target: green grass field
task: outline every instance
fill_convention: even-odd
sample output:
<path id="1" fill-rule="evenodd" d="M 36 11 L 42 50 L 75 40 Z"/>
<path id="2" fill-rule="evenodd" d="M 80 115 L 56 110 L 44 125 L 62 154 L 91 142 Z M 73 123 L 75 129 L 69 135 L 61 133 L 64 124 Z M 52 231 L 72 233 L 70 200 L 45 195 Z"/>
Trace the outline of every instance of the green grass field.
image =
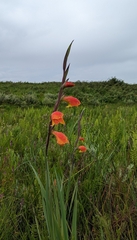
<path id="1" fill-rule="evenodd" d="M 21 239 L 25 240 L 30 239 L 48 239 L 55 240 L 54 236 L 49 234 L 57 229 L 58 239 L 83 239 L 88 240 L 92 239 L 105 240 L 105 239 L 122 240 L 137 239 L 137 141 L 137 105 L 132 105 L 108 104 L 97 106 L 81 106 L 77 108 L 65 108 L 64 103 L 61 107 L 64 112 L 64 118 L 66 125 L 55 126 L 58 131 L 62 131 L 68 136 L 70 143 L 63 146 L 57 145 L 54 136 L 51 135 L 48 152 L 48 156 L 45 155 L 45 146 L 50 114 L 53 108 L 47 106 L 23 108 L 12 105 L 2 105 L 0 107 L 0 206 L 0 239 L 6 240 L 17 239 Z M 74 146 L 77 138 L 78 126 L 78 118 L 84 107 L 84 111 L 81 123 L 81 134 L 85 139 L 84 143 L 88 150 L 84 153 L 74 152 Z M 45 210 L 43 207 L 42 199 L 44 199 Z M 66 220 L 67 231 L 64 224 Z M 65 213 L 64 219 L 62 214 Z"/>

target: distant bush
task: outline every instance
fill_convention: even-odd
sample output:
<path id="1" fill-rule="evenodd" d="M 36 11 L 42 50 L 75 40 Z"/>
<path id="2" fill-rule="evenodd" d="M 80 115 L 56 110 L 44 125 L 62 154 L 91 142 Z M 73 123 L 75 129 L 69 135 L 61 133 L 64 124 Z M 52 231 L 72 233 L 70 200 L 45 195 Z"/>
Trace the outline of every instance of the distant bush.
<path id="1" fill-rule="evenodd" d="M 45 97 L 55 100 L 57 99 L 58 94 L 49 93 L 45 93 Z"/>
<path id="2" fill-rule="evenodd" d="M 0 104 L 2 104 L 3 103 L 5 98 L 5 94 L 4 93 L 0 93 Z"/>
<path id="3" fill-rule="evenodd" d="M 42 101 L 42 105 L 45 105 L 50 107 L 54 105 L 55 101 L 57 98 L 57 94 L 47 93 L 44 94 L 44 99 Z"/>
<path id="4" fill-rule="evenodd" d="M 108 84 L 111 85 L 117 85 L 115 84 L 120 85 L 124 84 L 124 82 L 125 81 L 117 79 L 116 77 L 112 77 L 109 81 L 108 79 Z"/>
<path id="5" fill-rule="evenodd" d="M 25 96 L 24 96 L 23 100 L 26 101 L 27 104 L 31 105 L 32 104 L 36 104 L 38 101 L 37 97 L 33 94 L 29 94 Z"/>
<path id="6" fill-rule="evenodd" d="M 0 96 L 0 104 L 4 103 L 8 104 L 19 105 L 20 106 L 21 105 L 21 101 L 20 97 L 17 96 L 13 94 L 5 94 L 1 93 Z"/>

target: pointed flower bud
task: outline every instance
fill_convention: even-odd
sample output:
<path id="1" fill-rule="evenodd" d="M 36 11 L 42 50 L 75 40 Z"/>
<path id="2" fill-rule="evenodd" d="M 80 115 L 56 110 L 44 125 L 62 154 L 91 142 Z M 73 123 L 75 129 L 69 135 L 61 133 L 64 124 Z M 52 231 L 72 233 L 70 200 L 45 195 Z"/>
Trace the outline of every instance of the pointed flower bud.
<path id="1" fill-rule="evenodd" d="M 84 138 L 80 136 L 79 139 L 79 141 L 84 141 L 85 139 Z"/>

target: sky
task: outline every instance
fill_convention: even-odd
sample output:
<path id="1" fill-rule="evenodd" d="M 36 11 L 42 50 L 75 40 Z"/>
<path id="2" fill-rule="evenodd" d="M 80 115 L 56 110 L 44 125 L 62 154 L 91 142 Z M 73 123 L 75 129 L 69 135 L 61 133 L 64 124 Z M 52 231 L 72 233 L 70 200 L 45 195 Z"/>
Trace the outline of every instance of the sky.
<path id="1" fill-rule="evenodd" d="M 62 75 L 62 63 L 67 48 L 73 39 L 74 40 L 69 57 L 70 68 L 68 76 L 71 81 L 106 81 L 114 77 L 125 82 L 130 84 L 137 83 L 137 0 L 25 0 L 0 0 L 0 81 L 25 82 L 40 82 L 61 81 Z"/>

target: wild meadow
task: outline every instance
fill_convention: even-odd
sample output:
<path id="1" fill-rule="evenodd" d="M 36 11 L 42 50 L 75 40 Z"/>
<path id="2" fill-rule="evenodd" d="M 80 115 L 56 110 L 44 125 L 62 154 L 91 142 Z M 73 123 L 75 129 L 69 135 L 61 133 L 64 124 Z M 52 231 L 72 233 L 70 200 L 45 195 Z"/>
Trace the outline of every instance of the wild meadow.
<path id="1" fill-rule="evenodd" d="M 65 88 L 63 94 L 71 94 L 79 99 L 82 103 L 77 107 L 66 108 L 66 103 L 60 99 L 58 110 L 64 114 L 63 117 L 65 124 L 59 124 L 55 121 L 51 130 L 51 117 L 54 107 L 60 87 L 60 83 L 31 84 L 23 83 L 0 83 L 1 88 L 0 97 L 1 104 L 0 107 L 0 239 L 5 240 L 19 239 L 26 240 L 30 239 L 51 240 L 93 240 L 137 240 L 137 103 L 137 94 L 133 94 L 137 87 L 136 85 L 128 85 L 114 78 L 107 82 L 98 84 L 82 82 L 76 82 L 74 87 L 70 88 Z M 66 144 L 58 144 L 54 135 L 55 131 L 64 133 L 70 141 Z M 86 151 L 80 151 L 79 146 L 84 146 Z M 65 65 L 64 72 L 68 69 Z M 46 136 L 50 137 L 49 141 Z"/>

